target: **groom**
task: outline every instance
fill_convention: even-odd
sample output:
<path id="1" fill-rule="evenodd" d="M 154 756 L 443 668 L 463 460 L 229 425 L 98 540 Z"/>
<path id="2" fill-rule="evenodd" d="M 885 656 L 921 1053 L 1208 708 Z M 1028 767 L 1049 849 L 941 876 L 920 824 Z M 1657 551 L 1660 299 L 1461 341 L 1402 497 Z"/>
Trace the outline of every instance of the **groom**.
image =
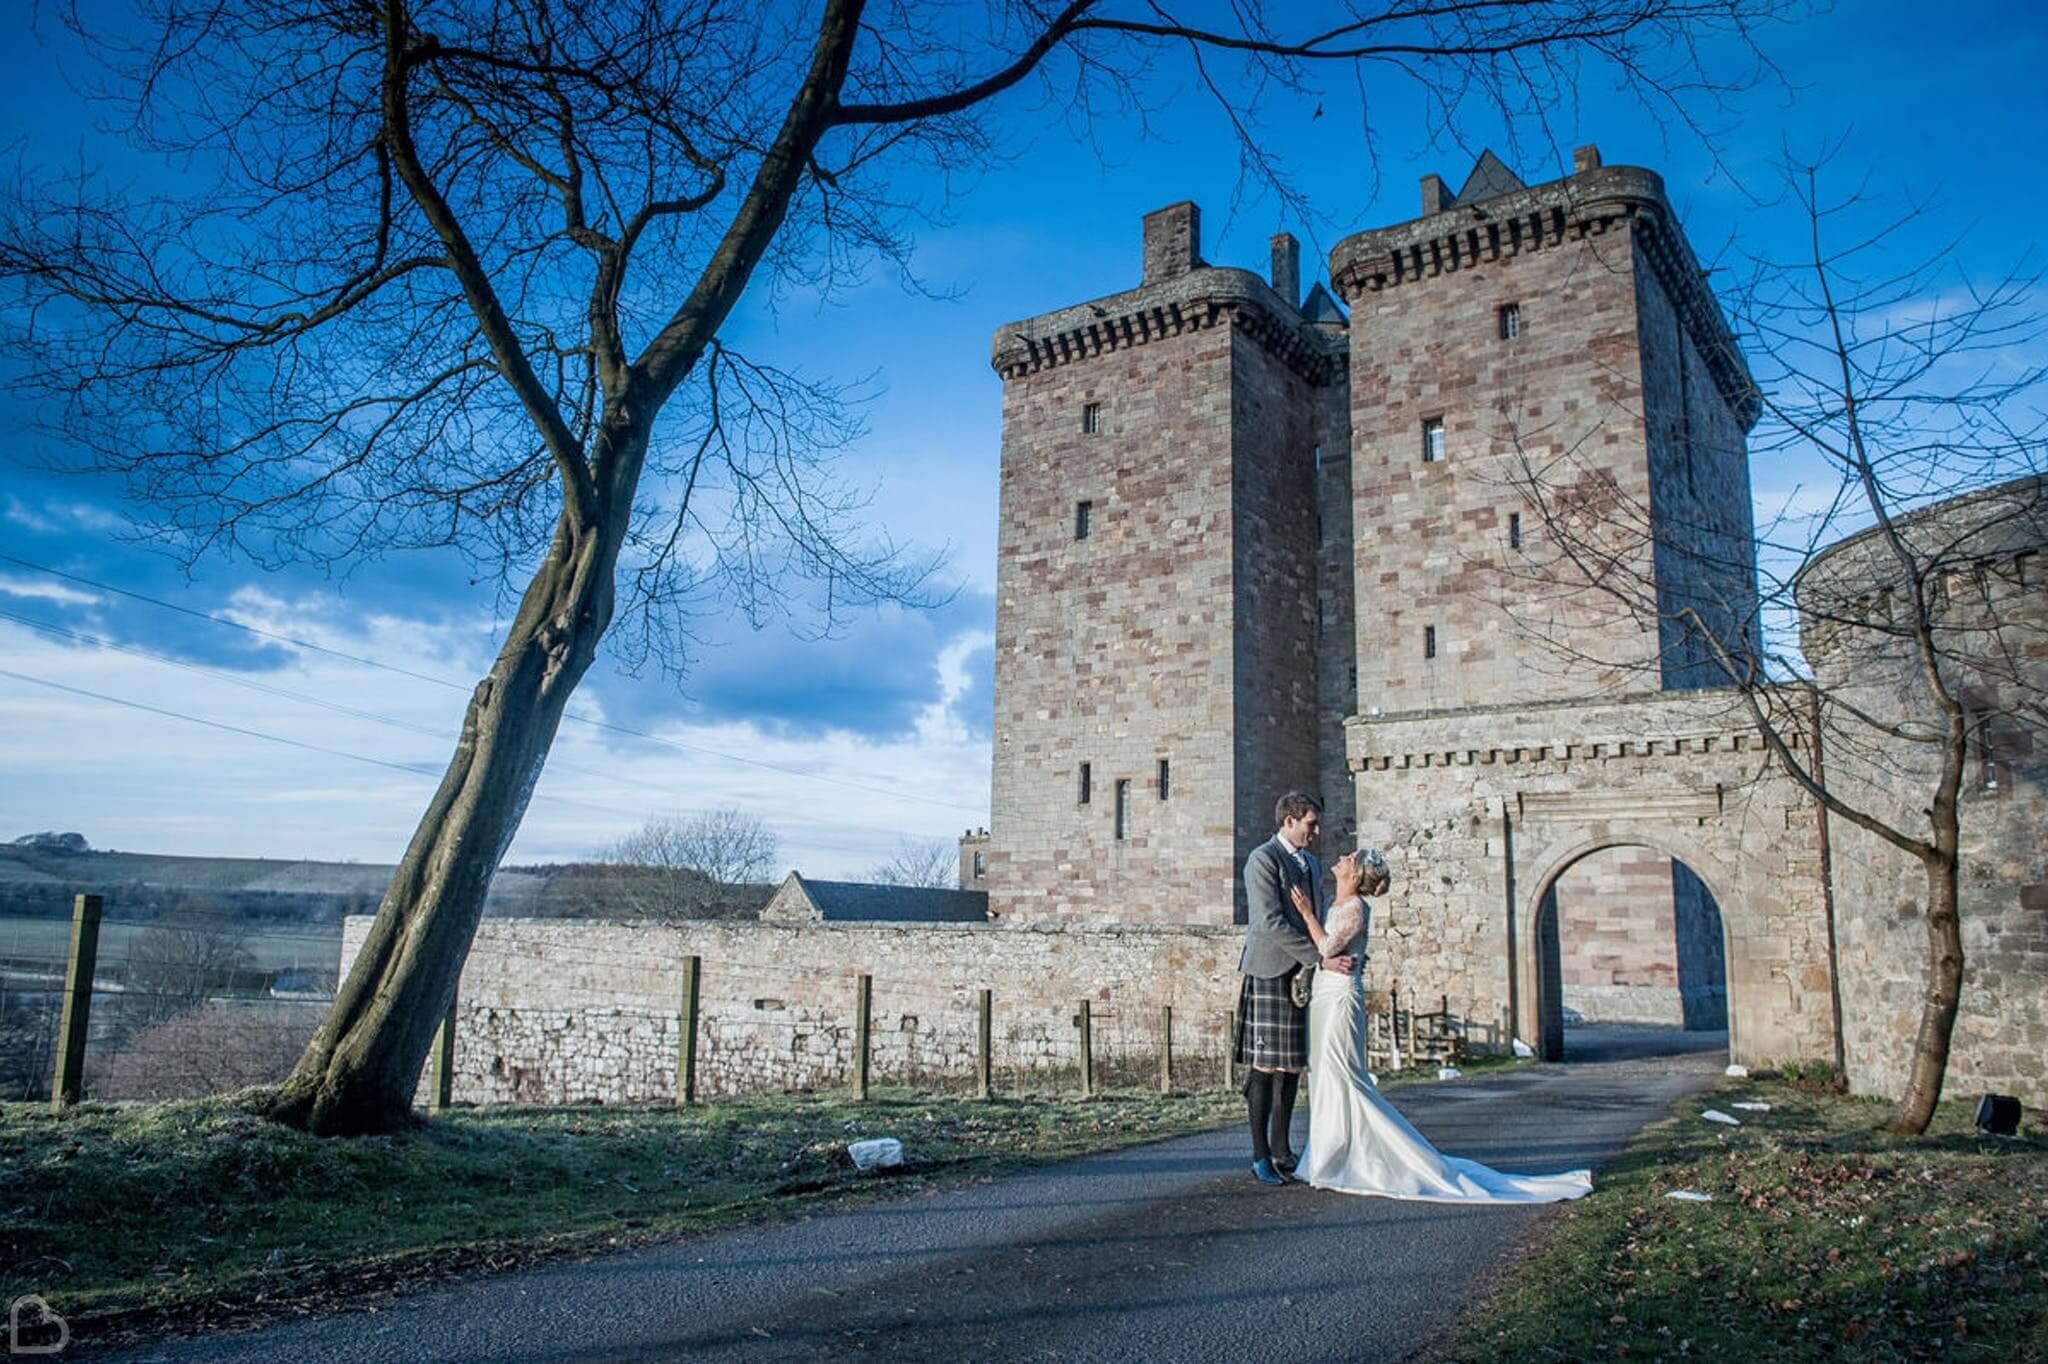
<path id="1" fill-rule="evenodd" d="M 1252 1174 L 1264 1184 L 1285 1184 L 1297 1161 L 1290 1144 L 1291 1123 L 1300 1077 L 1308 1055 L 1307 1010 L 1293 1003 L 1291 978 L 1320 965 L 1348 975 L 1356 965 L 1350 955 L 1321 960 L 1290 894 L 1300 886 L 1320 912 L 1321 866 L 1309 851 L 1319 839 L 1321 806 L 1317 799 L 1297 791 L 1281 797 L 1275 806 L 1276 835 L 1251 853 L 1243 872 L 1248 904 L 1248 931 L 1240 963 L 1241 985 L 1234 1059 L 1249 1070 L 1245 1088 L 1253 1148 Z"/>

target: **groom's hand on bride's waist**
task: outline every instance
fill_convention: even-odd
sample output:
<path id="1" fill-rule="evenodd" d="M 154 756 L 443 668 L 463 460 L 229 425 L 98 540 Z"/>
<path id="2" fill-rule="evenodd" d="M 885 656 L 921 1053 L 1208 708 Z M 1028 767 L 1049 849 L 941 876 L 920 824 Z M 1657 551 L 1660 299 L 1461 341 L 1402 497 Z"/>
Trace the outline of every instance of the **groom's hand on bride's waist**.
<path id="1" fill-rule="evenodd" d="M 1326 957 L 1321 960 L 1321 965 L 1323 969 L 1343 974 L 1350 974 L 1354 972 L 1357 966 L 1357 959 L 1351 955 Z"/>

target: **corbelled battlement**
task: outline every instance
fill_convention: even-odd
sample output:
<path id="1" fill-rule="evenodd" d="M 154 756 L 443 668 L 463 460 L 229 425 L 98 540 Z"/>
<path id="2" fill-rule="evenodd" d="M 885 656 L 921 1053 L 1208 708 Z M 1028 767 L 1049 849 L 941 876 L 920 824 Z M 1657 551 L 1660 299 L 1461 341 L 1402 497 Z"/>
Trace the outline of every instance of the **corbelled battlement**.
<path id="1" fill-rule="evenodd" d="M 1293 236 L 1279 233 L 1271 240 L 1273 278 L 1269 283 L 1250 270 L 1209 265 L 1201 256 L 1199 207 L 1189 201 L 1150 212 L 1143 218 L 1143 282 L 1138 288 L 1007 324 L 996 330 L 991 349 L 991 365 L 1005 380 L 1219 325 L 1233 326 L 1259 342 L 1301 376 L 1313 383 L 1326 383 L 1346 360 L 1343 338 L 1328 320 L 1305 321 L 1300 310 L 1299 252 Z"/>
<path id="2" fill-rule="evenodd" d="M 1475 765 L 1599 761 L 1629 758 L 1763 752 L 1766 741 L 1747 715 L 1740 694 L 1723 688 L 1581 700 L 1462 708 L 1454 712 L 1410 712 L 1393 715 L 1352 717 L 1346 724 L 1349 769 L 1354 772 Z"/>
<path id="3" fill-rule="evenodd" d="M 1634 231 L 1648 261 L 1671 298 L 1727 403 L 1740 414 L 1746 430 L 1761 413 L 1755 386 L 1716 299 L 1677 222 L 1659 175 L 1642 167 L 1601 167 L 1596 152 L 1580 158 L 1587 168 L 1561 179 L 1471 201 L 1445 201 L 1438 181 L 1434 194 L 1437 207 L 1414 220 L 1345 237 L 1331 250 L 1331 281 L 1347 305 L 1369 295 L 1522 254 L 1535 253 L 1619 231 Z M 1424 205 L 1431 203 L 1433 191 L 1425 182 Z"/>
<path id="4" fill-rule="evenodd" d="M 1304 378 L 1314 383 L 1327 382 L 1346 359 L 1341 338 L 1329 339 L 1327 328 L 1305 323 L 1256 274 L 1228 267 L 1203 267 L 1169 281 L 1004 326 L 996 334 L 990 364 L 1005 380 L 1218 325 L 1234 326 L 1256 340 Z"/>

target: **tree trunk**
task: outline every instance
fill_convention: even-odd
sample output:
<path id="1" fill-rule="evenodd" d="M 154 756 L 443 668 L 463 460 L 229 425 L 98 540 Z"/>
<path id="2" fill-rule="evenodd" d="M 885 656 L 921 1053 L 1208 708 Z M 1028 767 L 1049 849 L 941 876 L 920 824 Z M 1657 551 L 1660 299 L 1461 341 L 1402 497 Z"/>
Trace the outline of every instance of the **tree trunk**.
<path id="1" fill-rule="evenodd" d="M 614 574 L 621 536 L 609 526 L 579 525 L 565 512 L 549 551 L 528 588 L 495 664 L 473 693 L 454 756 L 379 906 L 374 923 L 319 1031 L 287 1079 L 252 1105 L 274 1119 L 324 1136 L 391 1131 L 413 1123 L 413 1097 L 436 1027 L 448 1010 L 497 865 L 517 830 L 572 692 L 588 668 L 613 611 Z"/>
<path id="2" fill-rule="evenodd" d="M 1953 844 L 1924 861 L 1928 890 L 1928 981 L 1906 1089 L 1888 1128 L 1898 1134 L 1915 1135 L 1923 1134 L 1931 1122 L 1942 1090 L 1958 1006 L 1963 970 L 1958 891 L 1958 858 Z"/>

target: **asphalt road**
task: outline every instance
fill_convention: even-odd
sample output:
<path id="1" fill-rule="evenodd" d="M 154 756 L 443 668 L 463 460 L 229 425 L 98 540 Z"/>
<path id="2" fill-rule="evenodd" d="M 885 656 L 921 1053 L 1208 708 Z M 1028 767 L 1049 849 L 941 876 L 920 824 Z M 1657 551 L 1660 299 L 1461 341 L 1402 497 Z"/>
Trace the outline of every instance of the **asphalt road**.
<path id="1" fill-rule="evenodd" d="M 1248 1141 L 1236 1130 L 1184 1138 L 859 1209 L 462 1283 L 348 1314 L 125 1353 L 126 1361 L 389 1361 L 393 1364 L 647 1360 L 742 1361 L 838 1359 L 1131 1361 L 1401 1359 L 1443 1333 L 1488 1274 L 1552 1209 L 1407 1203 L 1256 1184 L 1246 1172 Z M 1725 1052 L 1672 1050 L 1656 1038 L 1603 1029 L 1597 1054 L 1620 1057 L 1395 1090 L 1395 1102 L 1441 1149 L 1521 1172 L 1548 1172 L 1602 1163 L 1643 1123 L 1719 1072 Z"/>

